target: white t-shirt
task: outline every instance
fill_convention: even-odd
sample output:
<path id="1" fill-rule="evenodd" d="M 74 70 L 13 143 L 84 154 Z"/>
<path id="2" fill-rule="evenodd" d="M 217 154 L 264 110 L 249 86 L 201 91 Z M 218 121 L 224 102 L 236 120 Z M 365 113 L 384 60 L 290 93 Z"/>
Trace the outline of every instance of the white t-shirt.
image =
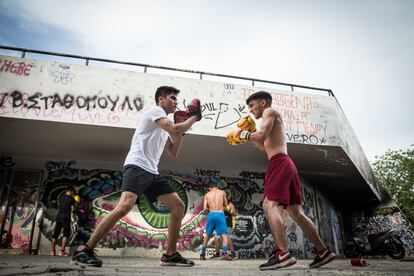
<path id="1" fill-rule="evenodd" d="M 155 121 L 160 118 L 167 117 L 167 115 L 164 109 L 158 106 L 156 106 L 143 113 L 132 139 L 131 146 L 128 154 L 124 163 L 124 166 L 130 164 L 136 165 L 149 172 L 155 174 L 159 174 L 158 167 L 159 160 L 163 152 L 166 142 L 170 135 L 158 125 Z"/>

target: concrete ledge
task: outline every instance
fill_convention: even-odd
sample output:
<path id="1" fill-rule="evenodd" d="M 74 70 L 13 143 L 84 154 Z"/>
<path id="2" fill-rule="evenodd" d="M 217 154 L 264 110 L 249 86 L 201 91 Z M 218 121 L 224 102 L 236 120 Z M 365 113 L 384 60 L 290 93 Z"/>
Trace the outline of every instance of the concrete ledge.
<path id="1" fill-rule="evenodd" d="M 25 255 L 24 251 L 22 250 L 24 249 L 0 249 L 0 255 L 4 256 L 5 255 Z"/>

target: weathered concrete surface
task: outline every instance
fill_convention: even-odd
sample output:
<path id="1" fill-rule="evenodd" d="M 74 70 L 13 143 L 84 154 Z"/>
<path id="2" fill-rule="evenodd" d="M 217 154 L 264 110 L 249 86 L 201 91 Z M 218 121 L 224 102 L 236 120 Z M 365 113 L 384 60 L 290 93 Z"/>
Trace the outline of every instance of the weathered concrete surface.
<path id="1" fill-rule="evenodd" d="M 409 275 L 414 275 L 414 261 L 397 261 L 385 259 L 367 259 L 369 266 L 361 267 L 352 266 L 349 259 L 343 259 L 337 260 L 319 269 L 310 269 L 308 266 L 311 260 L 299 260 L 297 264 L 289 268 L 262 272 L 257 268 L 265 260 L 235 260 L 231 262 L 216 260 L 196 261 L 196 265 L 190 268 L 162 267 L 159 264 L 159 259 L 127 257 L 120 258 L 108 257 L 103 257 L 104 265 L 102 268 L 88 268 L 84 269 L 75 265 L 70 265 L 70 257 L 32 256 L 0 256 L 0 275 L 139 275 L 227 275 L 236 275 L 240 276 L 245 275 L 300 275 L 313 276 L 320 275 Z"/>

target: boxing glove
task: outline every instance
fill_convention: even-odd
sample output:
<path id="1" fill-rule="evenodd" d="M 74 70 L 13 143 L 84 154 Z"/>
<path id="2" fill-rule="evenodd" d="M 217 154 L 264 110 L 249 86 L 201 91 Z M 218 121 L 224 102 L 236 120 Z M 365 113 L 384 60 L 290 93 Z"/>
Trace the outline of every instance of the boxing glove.
<path id="1" fill-rule="evenodd" d="M 245 116 L 240 119 L 237 124 L 237 127 L 243 130 L 250 132 L 256 132 L 256 125 L 254 119 L 249 116 Z"/>
<path id="2" fill-rule="evenodd" d="M 176 111 L 173 116 L 174 119 L 174 123 L 180 123 L 186 121 L 189 117 L 186 111 Z"/>
<path id="3" fill-rule="evenodd" d="M 199 99 L 195 99 L 191 100 L 190 104 L 188 104 L 186 108 L 186 112 L 188 115 L 189 116 L 197 116 L 197 121 L 200 121 L 202 116 L 201 110 L 201 106 L 200 101 Z"/>
<path id="4" fill-rule="evenodd" d="M 228 133 L 226 137 L 226 139 L 230 145 L 238 145 L 243 142 L 249 141 L 250 139 L 251 132 L 239 129 L 240 130 L 234 130 Z"/>

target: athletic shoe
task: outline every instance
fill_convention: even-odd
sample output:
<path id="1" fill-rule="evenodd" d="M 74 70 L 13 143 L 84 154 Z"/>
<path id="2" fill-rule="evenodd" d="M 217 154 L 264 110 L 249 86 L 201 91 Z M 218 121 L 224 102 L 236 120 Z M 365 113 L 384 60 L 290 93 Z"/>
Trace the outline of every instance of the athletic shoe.
<path id="1" fill-rule="evenodd" d="M 259 267 L 260 270 L 273 270 L 275 269 L 287 267 L 293 265 L 297 262 L 295 258 L 291 256 L 289 252 L 284 253 L 278 252 L 278 254 L 272 254 L 269 259 L 268 262 L 261 265 Z"/>
<path id="2" fill-rule="evenodd" d="M 226 253 L 223 253 L 221 257 L 222 260 L 231 261 L 234 259 L 228 254 Z"/>
<path id="3" fill-rule="evenodd" d="M 312 268 L 317 268 L 326 264 L 332 261 L 336 258 L 336 255 L 328 249 L 327 249 L 320 255 L 316 254 L 316 255 L 313 261 L 309 266 Z"/>
<path id="4" fill-rule="evenodd" d="M 221 257 L 221 253 L 219 252 L 215 252 L 217 253 L 213 253 L 215 254 L 211 256 L 210 259 L 218 258 Z"/>
<path id="5" fill-rule="evenodd" d="M 236 252 L 231 252 L 227 254 L 234 260 L 238 258 L 236 254 L 234 253 Z"/>
<path id="6" fill-rule="evenodd" d="M 85 248 L 83 250 L 79 251 L 75 251 L 73 255 L 72 260 L 71 262 L 77 265 L 84 266 L 102 267 L 102 260 L 98 259 L 96 256 L 96 254 L 93 249 Z"/>
<path id="7" fill-rule="evenodd" d="M 56 256 L 56 254 L 55 250 L 51 250 L 50 252 L 50 256 Z"/>
<path id="8" fill-rule="evenodd" d="M 200 260 L 206 260 L 205 254 L 200 254 Z"/>
<path id="9" fill-rule="evenodd" d="M 174 266 L 189 267 L 194 266 L 194 262 L 183 257 L 177 252 L 176 253 L 170 256 L 163 254 L 162 256 L 160 265 L 163 266 Z"/>
<path id="10" fill-rule="evenodd" d="M 58 254 L 60 256 L 65 256 L 65 257 L 69 255 L 64 251 L 60 250 Z"/>

